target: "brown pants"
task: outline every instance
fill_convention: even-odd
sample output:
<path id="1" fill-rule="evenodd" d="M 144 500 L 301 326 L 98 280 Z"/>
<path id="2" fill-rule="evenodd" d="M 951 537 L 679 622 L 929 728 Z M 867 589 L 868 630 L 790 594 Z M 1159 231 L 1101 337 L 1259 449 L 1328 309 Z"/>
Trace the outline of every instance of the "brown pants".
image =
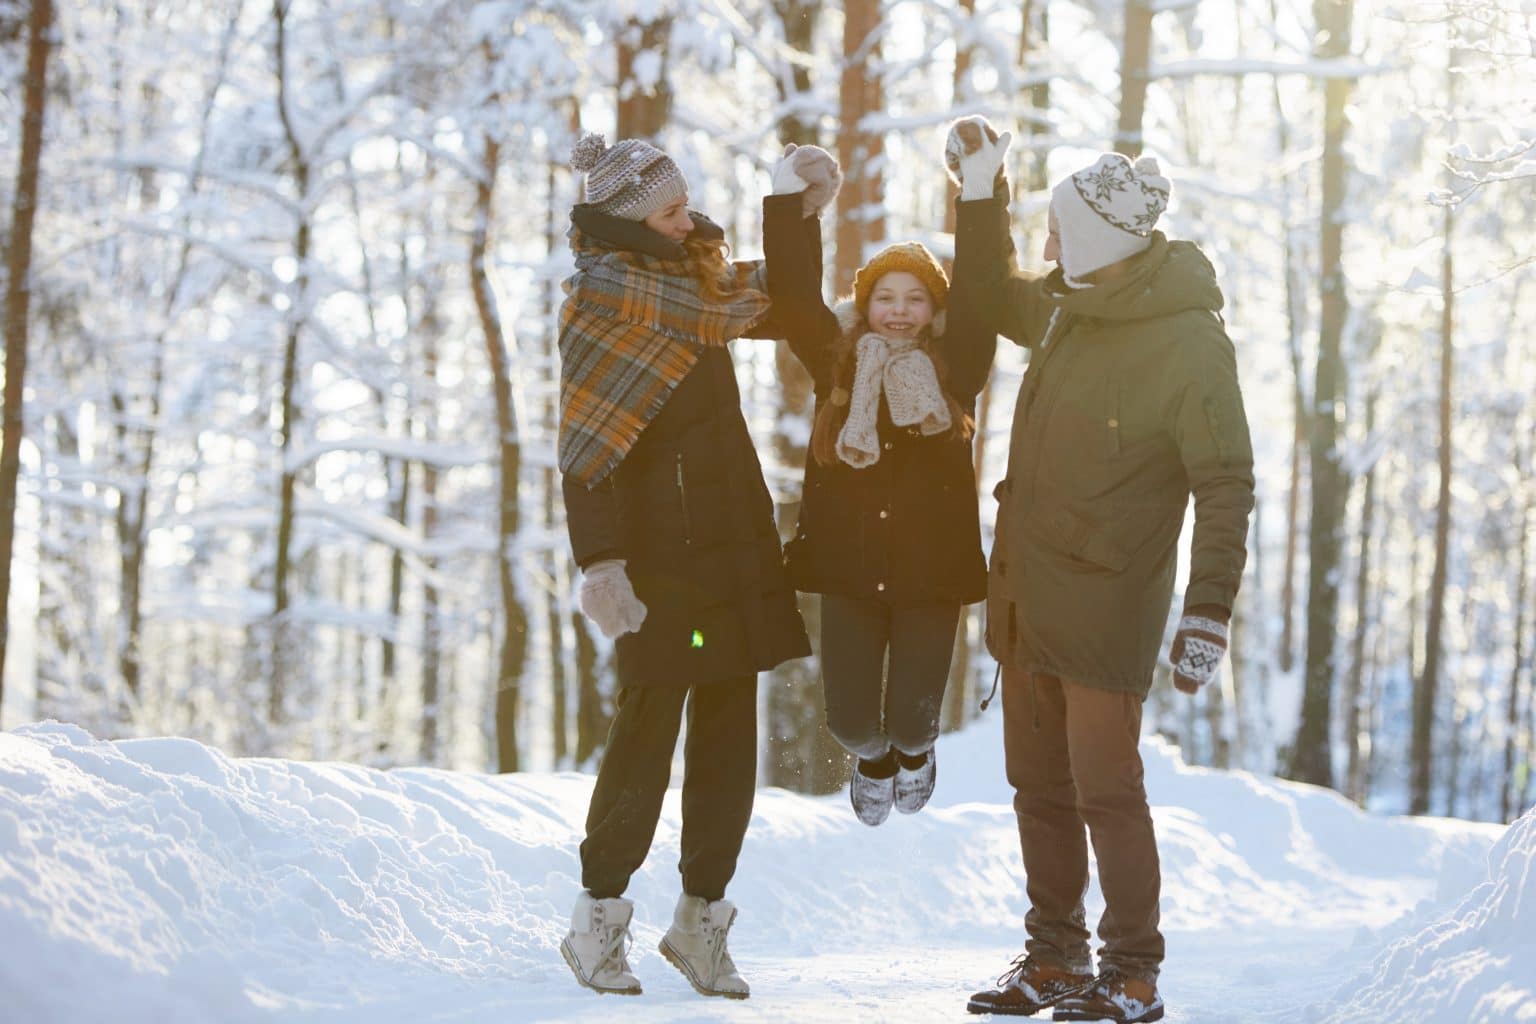
<path id="1" fill-rule="evenodd" d="M 1138 748 L 1142 706 L 1135 694 L 1091 688 L 1049 676 L 1004 668 L 1002 679 L 1007 777 L 1015 792 L 1014 802 L 1031 907 L 1026 918 L 1027 952 L 1039 962 L 1087 973 L 1092 969 L 1083 900 L 1089 880 L 1085 826 L 1094 848 L 1106 908 L 1098 926 L 1100 964 L 1155 983 L 1166 947 L 1159 929 L 1160 867 Z"/>

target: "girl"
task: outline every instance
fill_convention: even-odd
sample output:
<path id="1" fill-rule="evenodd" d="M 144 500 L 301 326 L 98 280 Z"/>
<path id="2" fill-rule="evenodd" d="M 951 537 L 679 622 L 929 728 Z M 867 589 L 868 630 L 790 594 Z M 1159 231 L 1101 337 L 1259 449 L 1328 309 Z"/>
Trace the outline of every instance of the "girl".
<path id="1" fill-rule="evenodd" d="M 797 534 L 785 548 L 790 577 L 798 590 L 821 594 L 821 658 L 829 731 L 859 760 L 850 784 L 850 799 L 861 822 L 882 824 L 892 808 L 911 814 L 925 806 L 935 786 L 934 747 L 961 607 L 984 599 L 986 580 L 971 443 L 975 401 L 990 369 L 995 340 L 971 322 L 944 321 L 949 282 L 931 252 L 913 241 L 888 247 L 857 272 L 853 297 L 831 311 L 820 298 L 821 244 L 816 222 L 802 218 L 791 180 L 775 180 L 775 194 L 764 201 L 769 292 L 796 353 L 814 378 L 816 409 Z"/>
<path id="2" fill-rule="evenodd" d="M 794 592 L 786 578 L 768 490 L 745 422 L 727 342 L 742 336 L 775 336 L 759 263 L 727 263 L 721 229 L 687 206 L 688 184 L 673 159 L 644 141 L 624 140 L 610 148 L 590 133 L 573 150 L 572 167 L 586 173 L 586 202 L 573 207 L 569 239 L 577 262 L 560 315 L 561 399 L 559 463 L 573 555 L 583 571 L 580 607 L 617 646 L 616 712 L 595 784 L 580 852 L 583 884 L 561 952 L 581 984 L 603 992 L 640 993 L 626 956 L 633 905 L 621 896 L 647 854 L 659 817 L 685 703 L 688 711 L 681 848 L 682 895 L 660 949 L 701 994 L 743 998 L 750 994 L 725 945 L 736 910 L 725 898 L 752 811 L 756 766 L 756 673 L 810 653 Z M 813 160 L 805 172 L 828 198 L 836 188 L 835 168 Z"/>

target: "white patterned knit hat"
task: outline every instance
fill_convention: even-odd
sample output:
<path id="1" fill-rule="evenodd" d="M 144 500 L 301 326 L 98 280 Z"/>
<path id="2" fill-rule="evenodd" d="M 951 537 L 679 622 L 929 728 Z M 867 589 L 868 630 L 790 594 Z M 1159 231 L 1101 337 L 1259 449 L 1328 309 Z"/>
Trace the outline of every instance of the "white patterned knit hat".
<path id="1" fill-rule="evenodd" d="M 1053 188 L 1051 208 L 1057 223 L 1063 274 L 1075 284 L 1086 274 L 1146 250 L 1159 216 L 1167 208 L 1172 184 L 1162 175 L 1155 159 L 1145 155 L 1133 163 L 1121 153 L 1103 153 L 1094 164 L 1069 176 Z"/>
<path id="2" fill-rule="evenodd" d="M 622 140 L 609 148 L 602 134 L 588 132 L 572 148 L 571 165 L 575 170 L 586 174 L 586 201 L 601 212 L 627 220 L 640 221 L 671 203 L 688 195 L 688 184 L 678 165 L 661 150 L 642 140 Z"/>

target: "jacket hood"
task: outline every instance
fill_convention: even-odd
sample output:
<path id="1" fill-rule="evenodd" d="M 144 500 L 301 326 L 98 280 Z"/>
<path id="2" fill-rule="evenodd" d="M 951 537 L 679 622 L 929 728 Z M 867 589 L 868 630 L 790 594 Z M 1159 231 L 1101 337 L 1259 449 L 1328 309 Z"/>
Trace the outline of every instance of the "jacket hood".
<path id="1" fill-rule="evenodd" d="M 1047 287 L 1065 312 L 1106 320 L 1131 321 L 1162 317 L 1190 310 L 1220 312 L 1224 302 L 1212 265 L 1194 242 L 1169 241 L 1161 231 L 1153 232 L 1150 246 L 1131 260 L 1126 274 L 1111 281 L 1088 288 L 1077 289 L 1067 285 L 1060 270 L 1052 271 L 1047 280 Z"/>

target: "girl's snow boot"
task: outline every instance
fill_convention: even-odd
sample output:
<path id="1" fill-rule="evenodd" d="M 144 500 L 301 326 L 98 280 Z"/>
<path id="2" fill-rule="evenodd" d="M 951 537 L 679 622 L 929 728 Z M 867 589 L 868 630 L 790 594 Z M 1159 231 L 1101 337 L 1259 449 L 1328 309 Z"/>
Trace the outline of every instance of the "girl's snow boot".
<path id="1" fill-rule="evenodd" d="M 936 752 L 932 748 L 914 758 L 902 753 L 897 754 L 898 768 L 894 786 L 894 806 L 898 812 L 906 814 L 916 813 L 926 805 L 934 791 L 936 779 Z"/>
<path id="2" fill-rule="evenodd" d="M 888 817 L 896 797 L 896 777 L 898 770 L 894 757 L 890 753 L 876 761 L 858 760 L 849 784 L 850 801 L 858 819 L 866 825 L 877 826 L 883 823 Z"/>

